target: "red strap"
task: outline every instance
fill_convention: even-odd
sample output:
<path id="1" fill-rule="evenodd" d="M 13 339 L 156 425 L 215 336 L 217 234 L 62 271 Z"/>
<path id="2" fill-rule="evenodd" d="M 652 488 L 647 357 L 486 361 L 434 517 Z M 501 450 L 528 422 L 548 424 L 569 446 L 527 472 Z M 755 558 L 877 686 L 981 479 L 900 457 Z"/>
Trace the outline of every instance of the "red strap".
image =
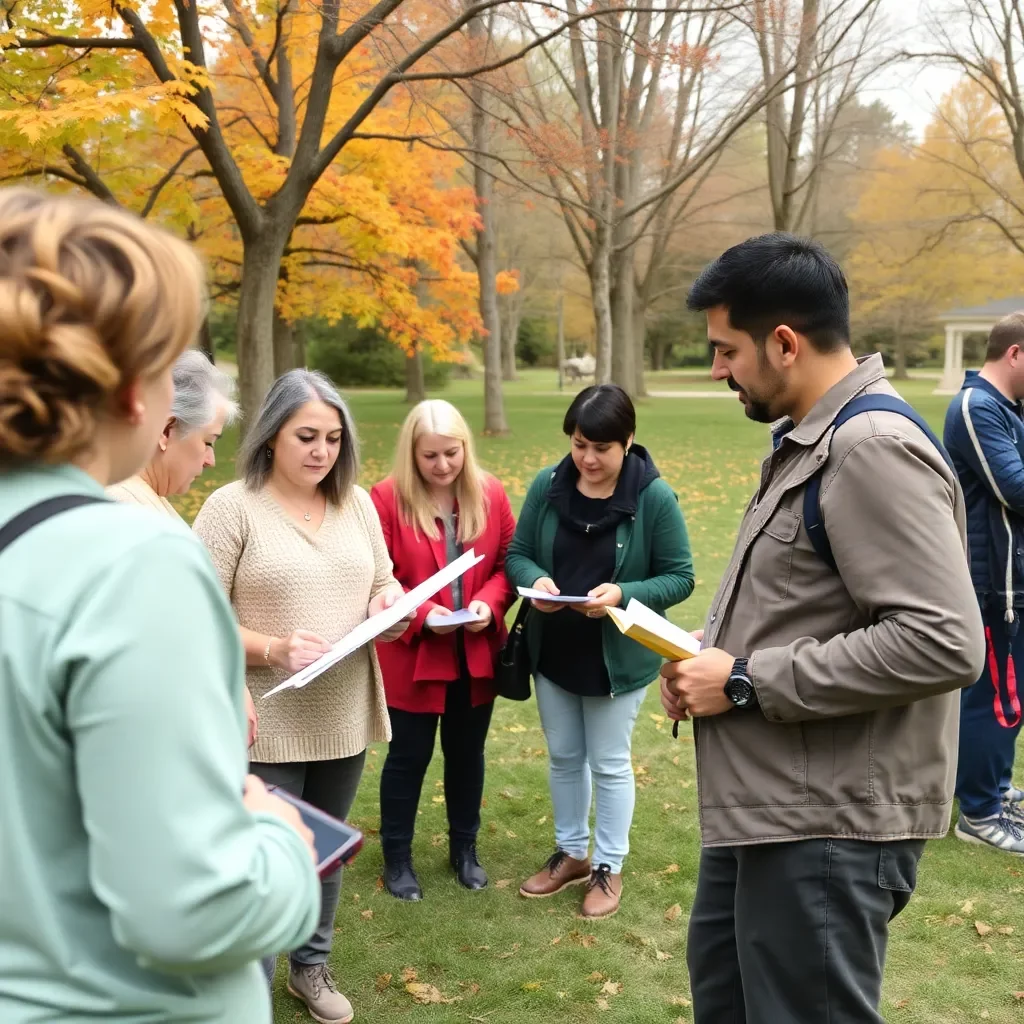
<path id="1" fill-rule="evenodd" d="M 994 692 L 993 704 L 996 718 L 1000 726 L 1004 728 L 1015 728 L 1021 721 L 1021 705 L 1017 690 L 1015 668 L 1012 653 L 1008 654 L 1007 667 L 1007 690 L 1014 716 L 1014 722 L 1009 722 L 1004 714 L 1002 698 L 999 684 L 1000 677 L 998 663 L 992 638 L 991 627 L 986 627 L 985 631 L 989 673 Z"/>

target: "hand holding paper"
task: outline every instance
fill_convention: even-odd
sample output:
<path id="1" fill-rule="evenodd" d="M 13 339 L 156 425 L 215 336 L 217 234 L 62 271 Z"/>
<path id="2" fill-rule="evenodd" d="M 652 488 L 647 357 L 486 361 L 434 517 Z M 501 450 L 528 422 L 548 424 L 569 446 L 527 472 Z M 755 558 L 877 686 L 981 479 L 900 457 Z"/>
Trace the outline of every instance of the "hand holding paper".
<path id="1" fill-rule="evenodd" d="M 453 630 L 465 624 L 479 622 L 479 615 L 473 610 L 468 608 L 452 612 L 447 609 L 437 609 L 431 612 L 425 619 L 425 626 L 437 632 Z"/>
<path id="2" fill-rule="evenodd" d="M 396 599 L 393 603 L 366 619 L 333 645 L 330 651 L 301 671 L 293 675 L 264 695 L 266 699 L 285 689 L 302 688 L 335 664 L 366 644 L 376 639 L 412 615 L 419 606 L 483 559 L 471 548 L 460 557 L 419 585 Z"/>

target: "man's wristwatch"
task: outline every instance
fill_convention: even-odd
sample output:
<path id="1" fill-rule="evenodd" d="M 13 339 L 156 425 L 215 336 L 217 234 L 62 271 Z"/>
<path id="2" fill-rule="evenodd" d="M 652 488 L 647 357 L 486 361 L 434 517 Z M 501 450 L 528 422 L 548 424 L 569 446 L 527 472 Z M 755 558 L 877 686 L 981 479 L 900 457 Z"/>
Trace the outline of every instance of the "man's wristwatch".
<path id="1" fill-rule="evenodd" d="M 757 705 L 757 696 L 751 679 L 748 673 L 748 659 L 737 658 L 734 662 L 724 688 L 725 694 L 736 708 L 749 708 Z"/>

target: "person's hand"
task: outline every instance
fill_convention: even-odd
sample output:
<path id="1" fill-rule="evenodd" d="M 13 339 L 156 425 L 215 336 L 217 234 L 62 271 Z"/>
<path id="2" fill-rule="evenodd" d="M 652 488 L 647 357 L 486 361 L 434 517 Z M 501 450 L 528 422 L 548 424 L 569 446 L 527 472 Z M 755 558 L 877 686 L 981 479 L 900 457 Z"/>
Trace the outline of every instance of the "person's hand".
<path id="1" fill-rule="evenodd" d="M 309 851 L 313 864 L 317 863 L 313 832 L 304 824 L 297 808 L 268 791 L 262 780 L 257 776 L 251 774 L 246 776 L 243 800 L 245 807 L 252 813 L 262 813 L 271 814 L 279 818 L 294 829 L 304 841 Z"/>
<path id="2" fill-rule="evenodd" d="M 590 617 L 601 617 L 607 615 L 607 607 L 618 607 L 622 601 L 622 591 L 618 585 L 611 583 L 605 583 L 589 591 L 587 595 L 590 599 L 586 604 L 572 606 Z"/>
<path id="3" fill-rule="evenodd" d="M 662 706 L 671 721 L 686 721 L 691 717 L 685 707 L 680 707 L 680 699 L 671 687 L 670 680 L 662 676 L 660 680 L 661 698 Z"/>
<path id="4" fill-rule="evenodd" d="M 677 699 L 677 707 L 695 718 L 717 715 L 733 709 L 734 705 L 725 694 L 724 689 L 735 659 L 727 653 L 717 648 L 708 648 L 691 659 L 663 664 L 661 671 L 663 679 L 663 704 L 665 693 Z"/>
<path id="5" fill-rule="evenodd" d="M 553 580 L 548 577 L 541 577 L 532 584 L 533 589 L 556 595 L 560 593 L 559 589 L 555 584 Z M 565 606 L 558 603 L 548 602 L 536 599 L 532 599 L 532 605 L 539 611 L 545 613 L 552 613 L 560 610 Z"/>
<path id="6" fill-rule="evenodd" d="M 459 628 L 458 625 L 441 625 L 435 624 L 427 627 L 433 632 L 443 636 L 453 632 Z M 451 616 L 452 611 L 446 607 L 438 605 L 431 609 L 429 615 L 433 616 L 438 615 L 445 617 Z"/>
<path id="7" fill-rule="evenodd" d="M 314 633 L 304 630 L 296 630 L 287 637 L 273 640 L 270 647 L 270 663 L 293 674 L 307 667 L 329 651 L 332 647 L 326 640 Z"/>
<path id="8" fill-rule="evenodd" d="M 247 687 L 244 688 L 245 698 L 245 709 L 248 726 L 247 733 L 247 745 L 250 749 L 258 737 L 258 717 L 254 702 L 250 692 Z"/>
<path id="9" fill-rule="evenodd" d="M 387 588 L 370 601 L 367 613 L 369 617 L 389 608 L 404 594 L 404 590 L 400 586 L 396 585 Z M 406 617 L 400 620 L 393 626 L 379 635 L 377 639 L 384 642 L 390 642 L 396 640 L 404 634 L 412 622 L 415 616 L 415 610 Z"/>
<path id="10" fill-rule="evenodd" d="M 465 624 L 467 631 L 475 633 L 480 632 L 487 628 L 491 623 L 493 619 L 493 614 L 489 605 L 485 602 L 481 600 L 474 600 L 469 603 L 468 610 L 472 611 L 479 617 L 479 621 Z"/>

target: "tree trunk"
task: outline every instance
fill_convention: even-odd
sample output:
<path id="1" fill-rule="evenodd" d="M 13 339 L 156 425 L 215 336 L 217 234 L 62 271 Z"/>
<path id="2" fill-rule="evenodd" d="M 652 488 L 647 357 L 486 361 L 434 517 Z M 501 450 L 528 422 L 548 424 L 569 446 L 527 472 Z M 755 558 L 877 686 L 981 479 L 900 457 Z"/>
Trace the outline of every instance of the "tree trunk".
<path id="1" fill-rule="evenodd" d="M 306 366 L 306 328 L 305 321 L 300 321 L 293 326 L 295 366 L 305 368 Z"/>
<path id="2" fill-rule="evenodd" d="M 640 296 L 634 294 L 633 303 L 633 312 L 632 335 L 634 347 L 634 396 L 639 397 L 644 397 L 648 394 L 646 386 L 645 373 L 646 339 L 646 325 L 645 310 L 641 304 Z"/>
<path id="3" fill-rule="evenodd" d="M 563 388 L 563 379 L 565 356 L 564 329 L 564 295 L 560 293 L 558 298 L 557 315 L 557 326 L 556 349 L 558 388 L 560 392 Z"/>
<path id="4" fill-rule="evenodd" d="M 409 404 L 416 404 L 426 399 L 426 395 L 422 354 L 418 347 L 411 354 L 407 354 L 406 363 L 406 392 L 405 401 Z"/>
<path id="5" fill-rule="evenodd" d="M 274 312 L 273 327 L 274 371 L 275 377 L 279 377 L 296 366 L 295 335 L 293 325 L 280 316 L 276 308 Z"/>
<path id="6" fill-rule="evenodd" d="M 518 379 L 516 357 L 516 350 L 520 318 L 520 311 L 514 299 L 509 302 L 507 319 L 502 328 L 502 380 L 507 381 L 514 381 Z"/>
<path id="7" fill-rule="evenodd" d="M 595 380 L 598 384 L 610 382 L 612 371 L 612 340 L 613 334 L 611 304 L 610 256 L 607 229 L 599 225 L 596 231 L 596 235 L 593 261 L 590 268 L 590 279 L 592 295 L 592 304 L 595 320 L 595 345 L 596 369 Z"/>
<path id="8" fill-rule="evenodd" d="M 652 341 L 651 354 L 652 371 L 659 371 L 665 369 L 665 359 L 669 346 L 661 337 L 658 337 Z"/>
<path id="9" fill-rule="evenodd" d="M 612 323 L 612 381 L 633 395 L 635 384 L 634 361 L 634 349 L 632 333 L 633 323 L 633 299 L 634 295 L 632 249 L 620 254 L 613 262 L 610 303 Z"/>
<path id="10" fill-rule="evenodd" d="M 905 380 L 909 379 L 907 364 L 906 342 L 902 331 L 896 330 L 894 334 L 893 363 L 894 368 L 893 375 L 893 380 Z"/>
<path id="11" fill-rule="evenodd" d="M 199 350 L 205 354 L 211 363 L 215 363 L 215 354 L 214 345 L 210 328 L 209 318 L 205 317 L 202 324 L 198 340 L 198 344 Z"/>
<path id="12" fill-rule="evenodd" d="M 276 238 L 267 231 L 244 245 L 237 319 L 237 346 L 239 395 L 244 417 L 243 424 L 255 414 L 274 379 L 274 306 L 278 276 L 286 235 Z"/>
<path id="13" fill-rule="evenodd" d="M 484 430 L 488 435 L 508 432 L 503 406 L 501 330 L 496 283 L 497 265 L 493 192 L 493 178 L 485 166 L 490 144 L 490 127 L 486 104 L 486 94 L 481 83 L 473 78 L 471 86 L 473 148 L 477 155 L 474 172 L 474 183 L 479 208 L 480 226 L 476 233 L 476 253 L 479 288 L 480 313 L 486 333 L 483 339 L 484 373 Z M 468 29 L 471 45 L 476 46 L 487 34 L 481 17 L 469 21 Z"/>

